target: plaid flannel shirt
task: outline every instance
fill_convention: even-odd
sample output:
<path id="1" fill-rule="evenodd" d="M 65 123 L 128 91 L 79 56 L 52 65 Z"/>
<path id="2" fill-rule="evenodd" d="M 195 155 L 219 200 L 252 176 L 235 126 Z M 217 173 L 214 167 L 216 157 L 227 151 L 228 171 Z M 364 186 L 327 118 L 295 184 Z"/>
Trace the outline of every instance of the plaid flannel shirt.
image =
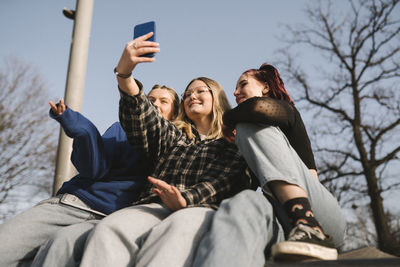
<path id="1" fill-rule="evenodd" d="M 236 145 L 226 142 L 224 138 L 208 140 L 200 140 L 199 135 L 194 128 L 195 138 L 190 140 L 183 130 L 178 129 L 175 125 L 164 119 L 143 93 L 142 85 L 137 81 L 140 88 L 140 93 L 134 96 L 130 96 L 121 91 L 119 114 L 121 124 L 126 133 L 129 142 L 134 148 L 143 150 L 150 163 L 150 176 L 157 178 L 177 187 L 187 202 L 187 207 L 199 206 L 217 208 L 223 199 L 228 198 L 241 191 L 251 187 L 251 179 L 244 159 L 239 153 Z M 138 200 L 132 205 L 160 202 L 160 198 L 152 192 L 152 185 L 147 181 Z"/>

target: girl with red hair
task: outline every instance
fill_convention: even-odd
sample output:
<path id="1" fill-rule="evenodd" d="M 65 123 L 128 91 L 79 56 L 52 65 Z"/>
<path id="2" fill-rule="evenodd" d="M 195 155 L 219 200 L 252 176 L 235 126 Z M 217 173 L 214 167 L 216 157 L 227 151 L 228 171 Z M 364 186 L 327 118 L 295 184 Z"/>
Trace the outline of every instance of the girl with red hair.
<path id="1" fill-rule="evenodd" d="M 311 146 L 303 121 L 284 85 L 277 69 L 269 64 L 264 64 L 258 69 L 251 69 L 244 72 L 238 80 L 234 94 L 238 107 L 224 113 L 225 134 L 228 141 L 235 141 L 251 170 L 259 181 L 263 194 L 250 190 L 246 190 L 223 202 L 215 214 L 208 234 L 203 238 L 197 251 L 194 266 L 264 266 L 265 259 L 271 256 L 276 260 L 296 260 L 313 259 L 332 260 L 337 258 L 337 247 L 343 242 L 345 228 L 345 221 L 337 201 L 327 189 L 319 182 Z"/>

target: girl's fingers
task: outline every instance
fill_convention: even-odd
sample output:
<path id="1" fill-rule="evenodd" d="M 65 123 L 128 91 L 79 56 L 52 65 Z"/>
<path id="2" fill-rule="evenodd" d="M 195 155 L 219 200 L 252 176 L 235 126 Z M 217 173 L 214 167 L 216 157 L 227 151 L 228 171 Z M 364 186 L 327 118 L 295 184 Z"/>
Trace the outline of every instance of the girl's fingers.
<path id="1" fill-rule="evenodd" d="M 136 62 L 139 63 L 153 62 L 156 60 L 153 58 L 145 57 L 141 57 L 137 59 Z"/>
<path id="2" fill-rule="evenodd" d="M 162 195 L 162 191 L 160 189 L 156 188 L 154 188 L 153 191 L 155 193 L 159 196 L 161 197 Z"/>
<path id="3" fill-rule="evenodd" d="M 163 181 L 159 179 L 154 178 L 149 176 L 148 179 L 151 183 L 157 187 L 160 191 L 164 191 L 169 190 L 170 185 Z"/>
<path id="4" fill-rule="evenodd" d="M 49 101 L 49 103 L 51 107 L 52 111 L 57 111 L 57 108 L 55 104 L 51 101 Z"/>
<path id="5" fill-rule="evenodd" d="M 131 41 L 132 43 L 135 42 L 144 41 L 148 39 L 153 36 L 154 33 L 152 32 L 150 32 L 146 34 L 138 37 L 134 39 Z"/>
<path id="6" fill-rule="evenodd" d="M 142 55 L 150 53 L 157 53 L 161 50 L 159 48 L 147 47 L 137 48 L 137 53 L 140 55 Z"/>
<path id="7" fill-rule="evenodd" d="M 126 45 L 127 48 L 136 49 L 136 50 L 140 48 L 147 47 L 151 48 L 155 48 L 159 47 L 159 43 L 151 41 L 145 41 L 149 38 L 154 34 L 152 32 L 145 35 L 139 37 L 133 40 L 128 42 Z"/>
<path id="8" fill-rule="evenodd" d="M 159 43 L 151 41 L 143 41 L 141 42 L 131 42 L 133 43 L 129 42 L 131 43 L 130 46 L 131 47 L 135 49 L 146 48 L 144 47 L 153 48 L 157 48 L 159 47 Z"/>
<path id="9" fill-rule="evenodd" d="M 153 185 L 157 185 L 161 180 L 158 179 L 150 176 L 148 176 L 148 178 L 149 182 L 153 184 Z"/>
<path id="10" fill-rule="evenodd" d="M 142 42 L 138 43 L 139 46 L 144 47 L 159 47 L 159 43 L 152 41 L 140 41 Z"/>
<path id="11" fill-rule="evenodd" d="M 51 107 L 52 113 L 57 116 L 61 114 L 65 109 L 64 107 L 64 110 L 61 106 L 61 104 L 58 105 L 58 106 L 51 101 L 49 101 L 49 103 Z"/>
<path id="12" fill-rule="evenodd" d="M 152 53 L 157 53 L 161 50 L 158 48 L 154 48 L 144 47 L 146 48 L 141 48 L 136 50 L 134 56 L 136 57 L 138 57 L 134 59 L 138 62 L 148 62 L 146 61 L 141 61 L 143 57 L 144 58 L 149 58 L 144 55 Z"/>
<path id="13" fill-rule="evenodd" d="M 180 193 L 180 192 L 175 186 L 171 186 L 171 188 L 174 194 L 179 195 Z"/>

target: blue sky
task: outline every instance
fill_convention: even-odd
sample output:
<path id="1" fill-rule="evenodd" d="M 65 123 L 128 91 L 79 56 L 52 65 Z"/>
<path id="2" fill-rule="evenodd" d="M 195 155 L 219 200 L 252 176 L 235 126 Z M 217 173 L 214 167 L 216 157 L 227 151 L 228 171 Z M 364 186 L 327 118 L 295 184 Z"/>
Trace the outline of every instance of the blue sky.
<path id="1" fill-rule="evenodd" d="M 279 26 L 284 23 L 297 24 L 305 20 L 305 16 L 302 10 L 309 1 L 305 0 L 250 0 L 244 1 L 214 0 L 192 1 L 185 0 L 175 1 L 136 1 L 128 0 L 98 1 L 94 0 L 94 5 L 82 113 L 96 124 L 101 133 L 105 131 L 109 125 L 118 120 L 118 93 L 113 69 L 117 63 L 126 42 L 131 40 L 134 25 L 151 20 L 157 21 L 157 40 L 160 44 L 161 51 L 156 57 L 156 62 L 149 64 L 141 64 L 134 70 L 134 76 L 142 81 L 147 91 L 155 83 L 171 86 L 181 93 L 189 81 L 194 77 L 205 76 L 215 79 L 226 89 L 232 107 L 236 105 L 232 95 L 237 78 L 245 69 L 257 67 L 263 63 L 274 59 L 274 51 L 282 45 L 277 37 L 283 29 Z M 64 94 L 73 26 L 73 21 L 64 17 L 61 12 L 64 7 L 75 9 L 76 1 L 68 0 L 1 0 L 0 5 L 0 32 L 1 40 L 0 58 L 7 56 L 15 56 L 34 66 L 48 82 L 53 102 L 64 96 Z"/>
<path id="2" fill-rule="evenodd" d="M 191 79 L 200 76 L 206 76 L 217 80 L 225 89 L 232 106 L 236 105 L 233 97 L 233 93 L 237 78 L 245 69 L 259 67 L 262 63 L 276 61 L 275 51 L 284 45 L 277 37 L 285 33 L 282 24 L 296 25 L 303 23 L 308 19 L 302 10 L 308 5 L 316 2 L 309 0 L 248 0 L 244 1 L 230 0 L 204 0 L 200 1 L 184 0 L 158 1 L 130 0 L 94 1 L 94 5 L 82 113 L 94 123 L 102 134 L 114 122 L 118 120 L 118 105 L 119 95 L 113 70 L 117 63 L 126 42 L 132 39 L 134 25 L 152 20 L 156 21 L 157 29 L 157 40 L 160 44 L 161 52 L 156 55 L 156 62 L 148 64 L 141 64 L 134 71 L 134 77 L 143 82 L 146 92 L 155 83 L 167 85 L 174 88 L 180 94 Z M 52 96 L 51 100 L 56 101 L 64 96 L 64 94 L 73 26 L 73 21 L 63 17 L 62 12 L 64 7 L 75 9 L 76 0 L 0 0 L 0 59 L 9 56 L 15 56 L 34 66 L 46 80 Z M 346 1 L 334 1 L 335 8 L 346 10 Z M 302 112 L 306 126 L 312 122 L 307 117 L 306 112 Z M 310 56 L 303 63 L 322 59 Z M 43 114 L 44 118 L 48 118 L 48 114 Z M 294 89 L 288 88 L 289 92 Z"/>

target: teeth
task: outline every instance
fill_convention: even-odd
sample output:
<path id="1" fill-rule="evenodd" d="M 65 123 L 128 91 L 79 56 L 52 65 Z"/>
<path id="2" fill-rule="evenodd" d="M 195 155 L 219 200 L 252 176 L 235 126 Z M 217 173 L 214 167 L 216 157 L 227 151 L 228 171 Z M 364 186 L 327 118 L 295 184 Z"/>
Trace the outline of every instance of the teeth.
<path id="1" fill-rule="evenodd" d="M 195 105 L 195 104 L 200 105 L 202 103 L 190 103 L 190 106 Z"/>

